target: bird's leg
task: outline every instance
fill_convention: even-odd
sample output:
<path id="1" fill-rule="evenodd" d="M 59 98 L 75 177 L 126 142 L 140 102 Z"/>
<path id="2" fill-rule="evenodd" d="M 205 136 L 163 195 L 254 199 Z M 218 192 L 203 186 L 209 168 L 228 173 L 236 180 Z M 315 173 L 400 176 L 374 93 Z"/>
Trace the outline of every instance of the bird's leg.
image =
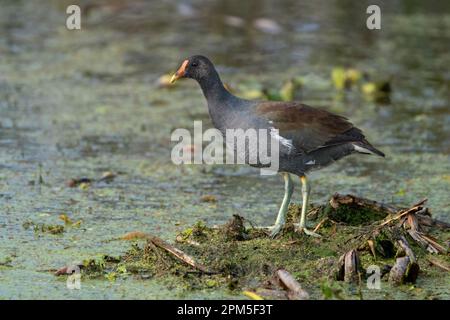
<path id="1" fill-rule="evenodd" d="M 285 224 L 286 221 L 286 217 L 291 198 L 294 188 L 292 180 L 289 173 L 282 173 L 285 183 L 285 192 L 282 203 L 279 210 L 276 221 L 274 225 L 269 227 L 264 228 L 271 231 L 271 237 L 275 237 L 281 230 Z"/>
<path id="2" fill-rule="evenodd" d="M 276 220 L 275 225 L 274 225 L 272 230 L 271 231 L 271 236 L 273 237 L 277 235 L 285 224 L 286 220 L 286 217 L 291 199 L 294 189 L 293 183 L 289 173 L 283 173 L 283 175 L 285 182 L 285 192 L 282 203 L 279 210 Z"/>
<path id="3" fill-rule="evenodd" d="M 307 229 L 306 226 L 306 216 L 307 210 L 310 191 L 310 186 L 307 179 L 305 175 L 304 175 L 300 177 L 300 178 L 302 185 L 302 208 L 301 212 L 300 223 L 295 225 L 297 228 L 297 230 L 301 231 L 308 235 L 318 237 L 320 237 L 320 235 L 314 232 Z"/>

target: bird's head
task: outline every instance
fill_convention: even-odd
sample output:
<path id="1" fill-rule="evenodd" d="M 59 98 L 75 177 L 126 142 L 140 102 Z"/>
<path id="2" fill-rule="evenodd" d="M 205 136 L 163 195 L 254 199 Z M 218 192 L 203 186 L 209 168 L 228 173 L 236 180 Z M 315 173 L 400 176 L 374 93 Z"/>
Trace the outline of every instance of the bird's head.
<path id="1" fill-rule="evenodd" d="M 214 67 L 211 61 L 207 58 L 203 56 L 199 55 L 195 55 L 190 57 L 182 62 L 180 66 L 176 72 L 172 77 L 170 81 L 172 83 L 181 78 L 191 78 L 200 81 L 204 78 L 206 78 L 215 71 Z"/>

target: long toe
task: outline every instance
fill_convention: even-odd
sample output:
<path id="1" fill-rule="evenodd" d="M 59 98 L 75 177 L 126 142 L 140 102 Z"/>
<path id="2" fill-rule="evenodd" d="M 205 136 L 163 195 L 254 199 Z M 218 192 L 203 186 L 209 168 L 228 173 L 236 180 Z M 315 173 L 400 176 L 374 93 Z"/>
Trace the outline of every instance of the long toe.
<path id="1" fill-rule="evenodd" d="M 270 231 L 270 237 L 273 238 L 274 238 L 279 235 L 282 229 L 282 226 L 280 225 L 276 225 L 272 226 L 272 227 Z"/>
<path id="2" fill-rule="evenodd" d="M 305 228 L 302 229 L 305 234 L 309 236 L 312 236 L 318 238 L 319 238 L 323 237 L 319 234 L 309 230 Z"/>
<path id="3" fill-rule="evenodd" d="M 295 224 L 296 229 L 294 229 L 298 232 L 302 232 L 309 236 L 316 237 L 316 238 L 320 238 L 323 237 L 319 234 L 307 229 L 306 227 L 302 227 L 298 224 Z"/>
<path id="4" fill-rule="evenodd" d="M 259 226 L 255 227 L 255 229 L 267 231 L 269 234 L 271 238 L 275 238 L 276 236 L 280 234 L 282 227 L 281 225 L 274 225 L 270 226 Z"/>

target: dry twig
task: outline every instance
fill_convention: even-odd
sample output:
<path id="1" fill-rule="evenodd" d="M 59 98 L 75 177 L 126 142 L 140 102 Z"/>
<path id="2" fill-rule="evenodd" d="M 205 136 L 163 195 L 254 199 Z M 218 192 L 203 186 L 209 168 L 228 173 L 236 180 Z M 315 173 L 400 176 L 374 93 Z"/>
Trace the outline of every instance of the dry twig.
<path id="1" fill-rule="evenodd" d="M 287 295 L 290 300 L 305 300 L 309 299 L 309 294 L 302 288 L 300 284 L 289 272 L 284 269 L 279 269 L 276 271 L 276 275 L 282 287 L 286 289 L 288 291 Z"/>

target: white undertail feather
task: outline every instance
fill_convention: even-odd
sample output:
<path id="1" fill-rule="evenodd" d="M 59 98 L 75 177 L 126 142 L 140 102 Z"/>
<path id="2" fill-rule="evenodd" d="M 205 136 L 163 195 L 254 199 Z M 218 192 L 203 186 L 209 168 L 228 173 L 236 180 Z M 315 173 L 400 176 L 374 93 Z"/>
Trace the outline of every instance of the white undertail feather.
<path id="1" fill-rule="evenodd" d="M 356 151 L 360 153 L 369 154 L 377 155 L 374 152 L 367 149 L 358 145 L 352 144 L 355 150 Z"/>

